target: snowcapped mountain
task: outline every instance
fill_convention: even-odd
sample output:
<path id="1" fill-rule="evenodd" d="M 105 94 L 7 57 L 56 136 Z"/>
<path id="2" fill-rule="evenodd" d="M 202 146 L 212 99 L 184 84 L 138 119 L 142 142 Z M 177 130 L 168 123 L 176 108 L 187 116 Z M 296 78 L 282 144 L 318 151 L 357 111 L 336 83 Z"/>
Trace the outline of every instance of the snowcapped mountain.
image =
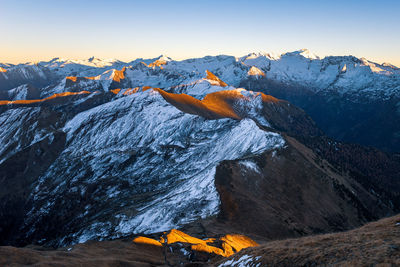
<path id="1" fill-rule="evenodd" d="M 23 64 L 21 65 L 4 67 L 4 63 L 0 73 L 0 91 L 9 90 L 24 84 L 30 84 L 37 87 L 43 87 L 48 85 L 54 82 L 56 78 L 55 74 L 47 68 L 38 65 L 30 64 Z"/>
<path id="2" fill-rule="evenodd" d="M 371 62 L 363 58 L 359 59 L 351 56 L 343 57 L 326 57 L 322 59 L 314 55 L 307 50 L 300 50 L 300 51 L 284 54 L 278 57 L 272 57 L 267 54 L 251 54 L 246 57 L 241 57 L 241 62 L 247 65 L 254 66 L 265 72 L 268 79 L 289 84 L 296 84 L 306 87 L 310 90 L 327 94 L 333 92 L 350 97 L 359 96 L 357 97 L 376 99 L 387 99 L 393 96 L 400 97 L 400 78 L 398 69 L 392 66 L 379 64 Z"/>
<path id="3" fill-rule="evenodd" d="M 117 237 L 136 232 L 156 232 L 168 229 L 218 213 L 219 200 L 213 181 L 216 166 L 223 160 L 231 160 L 261 153 L 266 150 L 277 149 L 283 146 L 285 142 L 279 134 L 261 130 L 252 119 L 235 120 L 229 119 L 211 120 L 183 112 L 171 105 L 159 91 L 150 89 L 125 96 L 118 97 L 111 101 L 73 115 L 82 106 L 87 106 L 88 96 L 83 96 L 67 104 L 77 106 L 66 114 L 53 111 L 55 118 L 47 119 L 43 112 L 48 112 L 39 107 L 24 107 L 4 110 L 1 114 L 1 123 L 4 129 L 2 139 L 1 163 L 4 167 L 27 148 L 44 143 L 48 146 L 58 143 L 61 150 L 54 157 L 52 162 L 34 183 L 34 189 L 29 200 L 32 205 L 23 224 L 25 238 L 31 239 L 51 230 L 45 228 L 50 216 L 52 221 L 61 219 L 65 211 L 72 215 L 71 222 L 63 226 L 62 236 L 43 238 L 57 246 L 74 242 L 82 242 L 89 239 L 105 237 Z M 241 114 L 247 114 L 249 105 L 236 105 L 235 110 Z M 103 219 L 99 218 L 98 207 L 107 203 L 101 215 Z M 253 107 L 251 98 L 244 98 L 240 101 L 248 102 Z M 90 199 L 85 205 L 81 200 L 89 195 Z M 255 115 L 256 110 L 250 109 L 250 114 Z M 260 115 L 265 124 L 269 126 L 268 122 Z M 258 104 L 262 106 L 260 93 Z"/>
<path id="4" fill-rule="evenodd" d="M 267 224 L 285 237 L 354 227 L 366 221 L 395 212 L 400 201 L 395 192 L 400 186 L 395 178 L 400 167 L 394 156 L 334 141 L 324 136 L 309 116 L 301 109 L 271 95 L 296 96 L 300 103 L 341 96 L 347 102 L 349 96 L 363 95 L 353 102 L 369 104 L 373 101 L 397 101 L 398 68 L 351 57 L 331 57 L 322 59 L 306 50 L 281 55 L 253 54 L 240 58 L 221 56 L 175 61 L 165 56 L 152 59 L 138 59 L 128 63 L 92 58 L 80 61 L 56 59 L 34 65 L 27 64 L 14 66 L 3 64 L 0 79 L 7 82 L 2 84 L 0 106 L 0 214 L 8 219 L 0 222 L 0 242 L 6 244 L 38 243 L 57 247 L 97 239 L 113 239 L 137 233 L 149 234 L 210 221 L 236 231 L 260 214 L 263 219 L 270 218 Z M 271 233 L 255 222 L 250 234 L 271 238 Z M 269 212 L 246 211 L 250 205 Z M 346 156 L 351 164 L 343 167 L 340 160 Z M 298 180 L 313 186 L 292 186 Z M 299 199 L 302 204 L 286 207 Z M 327 205 L 316 206 L 317 199 Z M 387 132 L 396 133 L 397 128 L 393 127 Z M 372 167 L 364 162 L 376 162 Z M 270 185 L 280 190 L 270 191 Z M 317 218 L 312 223 L 306 217 Z M 379 182 L 374 181 L 373 177 L 379 177 Z M 323 197 L 317 192 L 326 192 Z"/>
<path id="5" fill-rule="evenodd" d="M 84 218 L 86 226 L 79 229 L 64 229 L 72 232 L 63 239 L 82 242 L 89 239 L 110 236 L 116 237 L 135 232 L 157 232 L 169 229 L 188 222 L 214 214 L 218 211 L 219 200 L 213 184 L 213 177 L 216 165 L 223 160 L 234 159 L 280 147 L 285 143 L 278 134 L 261 131 L 252 120 L 233 121 L 228 119 L 217 121 L 209 121 L 200 117 L 185 114 L 169 104 L 155 91 L 150 90 L 127 96 L 78 114 L 66 123 L 62 131 L 66 133 L 65 149 L 39 180 L 33 194 L 34 205 L 25 224 L 33 232 L 42 225 L 45 218 L 59 216 L 60 210 L 57 204 L 77 195 L 81 197 L 90 193 L 92 201 L 76 210 L 74 216 L 78 221 Z M 106 195 L 108 207 L 103 220 L 99 219 L 96 211 Z M 96 184 L 95 191 L 88 192 L 92 184 Z M 240 143 L 235 140 L 244 139 L 248 140 Z M 61 181 L 53 177 L 63 177 Z M 60 240 L 59 246 L 65 241 Z"/>
<path id="6" fill-rule="evenodd" d="M 359 97 L 363 99 L 387 99 L 391 97 L 400 95 L 400 70 L 395 66 L 388 64 L 377 64 L 362 58 L 361 59 L 351 56 L 332 56 L 321 58 L 306 49 L 279 55 L 264 53 L 253 53 L 246 56 L 237 58 L 232 56 L 212 56 L 176 61 L 164 55 L 151 59 L 139 59 L 129 62 L 123 62 L 115 59 L 103 60 L 92 57 L 86 60 L 67 60 L 56 58 L 47 62 L 42 61 L 34 65 L 30 64 L 23 64 L 12 66 L 5 64 L 1 65 L 3 70 L 0 74 L 0 79 L 11 80 L 32 79 L 33 75 L 48 79 L 48 74 L 56 75 L 61 80 L 67 76 L 84 77 L 97 77 L 96 80 L 107 80 L 111 73 L 127 67 L 132 87 L 139 86 L 155 86 L 163 88 L 187 82 L 192 78 L 197 79 L 202 78 L 205 71 L 209 70 L 228 84 L 237 87 L 245 80 L 252 76 L 261 76 L 271 81 L 281 82 L 288 84 L 305 86 L 314 92 L 335 93 L 348 97 Z M 11 72 L 18 72 L 21 77 L 13 77 Z M 17 82 L 12 82 L 14 87 L 18 86 Z"/>
<path id="7" fill-rule="evenodd" d="M 269 94 L 289 101 L 305 110 L 327 134 L 340 140 L 378 147 L 387 151 L 400 151 L 400 114 L 399 110 L 400 96 L 400 69 L 390 64 L 377 64 L 366 59 L 349 56 L 331 56 L 322 58 L 305 49 L 279 55 L 267 53 L 253 53 L 242 57 L 224 56 L 212 56 L 176 61 L 164 55 L 151 59 L 140 58 L 127 63 L 113 59 L 103 60 L 92 57 L 86 60 L 67 60 L 56 58 L 47 62 L 31 63 L 15 65 L 9 64 L 1 64 L 0 81 L 0 95 L 3 100 L 10 100 L 6 92 L 24 84 L 29 84 L 39 89 L 41 98 L 65 92 L 79 92 L 83 90 L 92 92 L 119 89 L 125 90 L 147 86 L 161 88 L 169 92 L 188 93 L 198 98 L 204 97 L 205 94 L 218 91 L 219 87 L 213 87 L 213 79 L 207 79 L 206 70 L 214 74 L 231 89 L 240 87 Z M 341 124 L 333 123 L 338 120 L 343 120 Z M 373 134 L 370 128 L 378 129 Z"/>
<path id="8" fill-rule="evenodd" d="M 71 76 L 77 74 L 87 76 L 96 76 L 110 69 L 119 69 L 128 64 L 115 59 L 100 59 L 93 57 L 90 58 L 85 60 L 75 60 L 55 58 L 47 62 L 43 61 L 38 63 L 38 65 L 45 67 L 49 69 L 55 73 L 60 76 Z"/>
<path id="9" fill-rule="evenodd" d="M 22 243 L 26 241 L 58 246 L 95 239 L 111 239 L 130 235 L 134 233 L 154 233 L 178 227 L 220 214 L 222 193 L 215 186 L 216 169 L 225 161 L 238 161 L 243 168 L 258 174 L 262 173 L 256 158 L 268 153 L 273 155 L 293 150 L 293 144 L 288 148 L 288 140 L 277 129 L 306 136 L 315 136 L 320 134 L 311 121 L 302 111 L 286 102 L 262 94 L 240 89 L 227 90 L 220 86 L 220 90 L 206 95 L 201 101 L 188 95 L 168 93 L 160 89 L 142 88 L 132 94 L 122 95 L 109 92 L 88 93 L 77 95 L 59 96 L 57 102 L 27 102 L 5 106 L 0 111 L 0 122 L 4 130 L 1 135 L 0 172 L 3 181 L 10 187 L 21 188 L 15 191 L 22 199 L 8 197 L 8 193 L 2 192 L 0 196 L 5 201 L 3 213 L 14 219 L 12 225 L 3 222 L 2 226 L 12 236 L 2 236 L 3 240 Z M 368 193 L 358 187 L 352 189 L 369 199 Z M 26 166 L 22 173 L 17 170 L 21 165 Z M 381 211 L 390 212 L 390 208 L 383 206 Z M 358 219 L 351 218 L 352 223 L 356 223 Z"/>

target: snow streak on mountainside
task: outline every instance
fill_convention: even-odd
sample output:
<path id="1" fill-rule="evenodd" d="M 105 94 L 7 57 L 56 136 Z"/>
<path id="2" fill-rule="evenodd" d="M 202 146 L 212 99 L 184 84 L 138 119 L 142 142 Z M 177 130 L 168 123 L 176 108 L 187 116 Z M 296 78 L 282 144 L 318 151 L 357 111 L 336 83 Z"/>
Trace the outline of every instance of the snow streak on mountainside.
<path id="1" fill-rule="evenodd" d="M 223 160 L 236 159 L 282 147 L 284 143 L 283 138 L 278 134 L 261 130 L 252 119 L 235 120 L 229 119 L 211 120 L 183 113 L 165 101 L 157 91 L 148 90 L 123 97 L 80 113 L 66 123 L 62 129 L 67 135 L 65 148 L 37 183 L 31 199 L 33 207 L 26 218 L 24 228 L 29 229 L 28 235 L 38 235 L 49 219 L 69 214 L 69 223 L 57 226 L 69 234 L 65 236 L 58 236 L 53 240 L 47 240 L 44 236 L 42 242 L 52 241 L 52 245 L 60 245 L 99 238 L 116 237 L 142 232 L 147 233 L 167 230 L 192 221 L 218 213 L 219 198 L 214 185 L 215 167 Z M 23 111 L 26 116 L 35 115 L 35 108 L 20 109 L 12 110 L 16 116 Z M 3 128 L 18 127 L 12 120 L 9 125 L 4 117 Z M 91 196 L 85 201 L 81 201 L 87 194 Z M 74 225 L 85 225 L 78 229 Z M 2 117 L 10 114 L 4 113 Z"/>

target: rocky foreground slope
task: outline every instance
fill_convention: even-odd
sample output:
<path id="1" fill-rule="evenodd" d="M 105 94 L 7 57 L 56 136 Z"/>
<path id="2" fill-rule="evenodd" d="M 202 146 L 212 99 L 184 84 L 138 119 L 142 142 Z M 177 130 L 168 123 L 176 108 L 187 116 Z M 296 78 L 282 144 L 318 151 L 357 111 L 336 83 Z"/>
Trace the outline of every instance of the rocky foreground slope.
<path id="1" fill-rule="evenodd" d="M 23 248 L 7 247 L 0 247 L 0 265 L 5 266 L 89 266 L 209 266 L 328 266 L 398 266 L 400 262 L 400 216 L 393 216 L 347 232 L 312 236 L 295 239 L 288 239 L 257 244 L 253 247 L 246 248 L 228 258 L 224 258 L 218 254 L 199 251 L 191 244 L 206 242 L 180 233 L 188 240 L 173 237 L 173 243 L 161 246 L 156 243 L 133 242 L 133 238 L 110 241 L 90 242 L 56 250 L 50 250 L 39 247 L 31 246 Z"/>
<path id="2" fill-rule="evenodd" d="M 270 242 L 253 248 L 249 248 L 240 252 L 231 258 L 215 263 L 215 266 L 324 266 L 396 266 L 400 265 L 400 216 L 395 216 L 372 223 L 366 225 L 362 227 L 348 232 L 319 235 L 294 239 L 289 239 Z"/>

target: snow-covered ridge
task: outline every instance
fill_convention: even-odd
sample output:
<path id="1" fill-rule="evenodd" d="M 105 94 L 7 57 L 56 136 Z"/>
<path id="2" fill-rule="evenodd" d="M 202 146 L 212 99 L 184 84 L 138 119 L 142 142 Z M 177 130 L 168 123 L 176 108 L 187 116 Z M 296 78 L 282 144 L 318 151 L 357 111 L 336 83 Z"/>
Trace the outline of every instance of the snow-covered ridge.
<path id="1" fill-rule="evenodd" d="M 52 244 L 61 245 L 95 239 L 125 236 L 134 233 L 150 233 L 171 229 L 200 218 L 204 218 L 217 213 L 219 209 L 219 197 L 214 185 L 214 176 L 217 164 L 222 161 L 238 159 L 282 147 L 286 141 L 278 134 L 261 130 L 252 119 L 237 120 L 229 119 L 208 120 L 202 117 L 184 113 L 168 103 L 156 90 L 146 90 L 122 97 L 80 113 L 66 123 L 61 130 L 67 134 L 65 149 L 35 184 L 36 188 L 31 196 L 34 206 L 26 218 L 25 225 L 31 234 L 37 233 L 47 216 L 56 217 L 65 212 L 72 212 L 70 218 L 79 228 L 70 228 L 65 224 L 63 231 L 70 234 L 54 240 Z M 4 114 L 2 126 L 7 128 L 8 114 Z M 57 205 L 66 199 L 70 202 L 68 207 Z M 29 115 L 37 109 L 29 108 L 24 114 Z M 88 197 L 87 203 L 81 201 Z M 19 117 L 18 113 L 14 111 L 15 116 Z M 5 135 L 4 142 L 9 139 Z"/>

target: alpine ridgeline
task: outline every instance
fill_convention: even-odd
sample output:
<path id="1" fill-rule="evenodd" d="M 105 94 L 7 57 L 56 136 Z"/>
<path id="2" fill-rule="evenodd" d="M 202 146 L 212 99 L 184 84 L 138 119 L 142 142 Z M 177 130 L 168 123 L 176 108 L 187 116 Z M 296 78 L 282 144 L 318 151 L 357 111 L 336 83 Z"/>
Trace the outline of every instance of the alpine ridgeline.
<path id="1" fill-rule="evenodd" d="M 400 211 L 400 163 L 399 156 L 368 147 L 340 142 L 344 140 L 399 152 L 400 72 L 396 67 L 387 64 L 381 65 L 353 57 L 329 57 L 321 59 L 306 50 L 276 56 L 265 54 L 253 54 L 240 58 L 221 56 L 175 61 L 165 56 L 153 59 L 140 59 L 127 63 L 116 60 L 91 59 L 80 61 L 54 59 L 48 62 L 18 65 L 0 64 L 0 215 L 0 244 L 20 246 L 33 243 L 57 247 L 93 240 L 108 240 L 138 234 L 152 234 L 180 227 L 195 235 L 240 233 L 261 240 L 283 238 L 350 229 Z M 302 107 L 310 116 L 294 105 Z"/>

